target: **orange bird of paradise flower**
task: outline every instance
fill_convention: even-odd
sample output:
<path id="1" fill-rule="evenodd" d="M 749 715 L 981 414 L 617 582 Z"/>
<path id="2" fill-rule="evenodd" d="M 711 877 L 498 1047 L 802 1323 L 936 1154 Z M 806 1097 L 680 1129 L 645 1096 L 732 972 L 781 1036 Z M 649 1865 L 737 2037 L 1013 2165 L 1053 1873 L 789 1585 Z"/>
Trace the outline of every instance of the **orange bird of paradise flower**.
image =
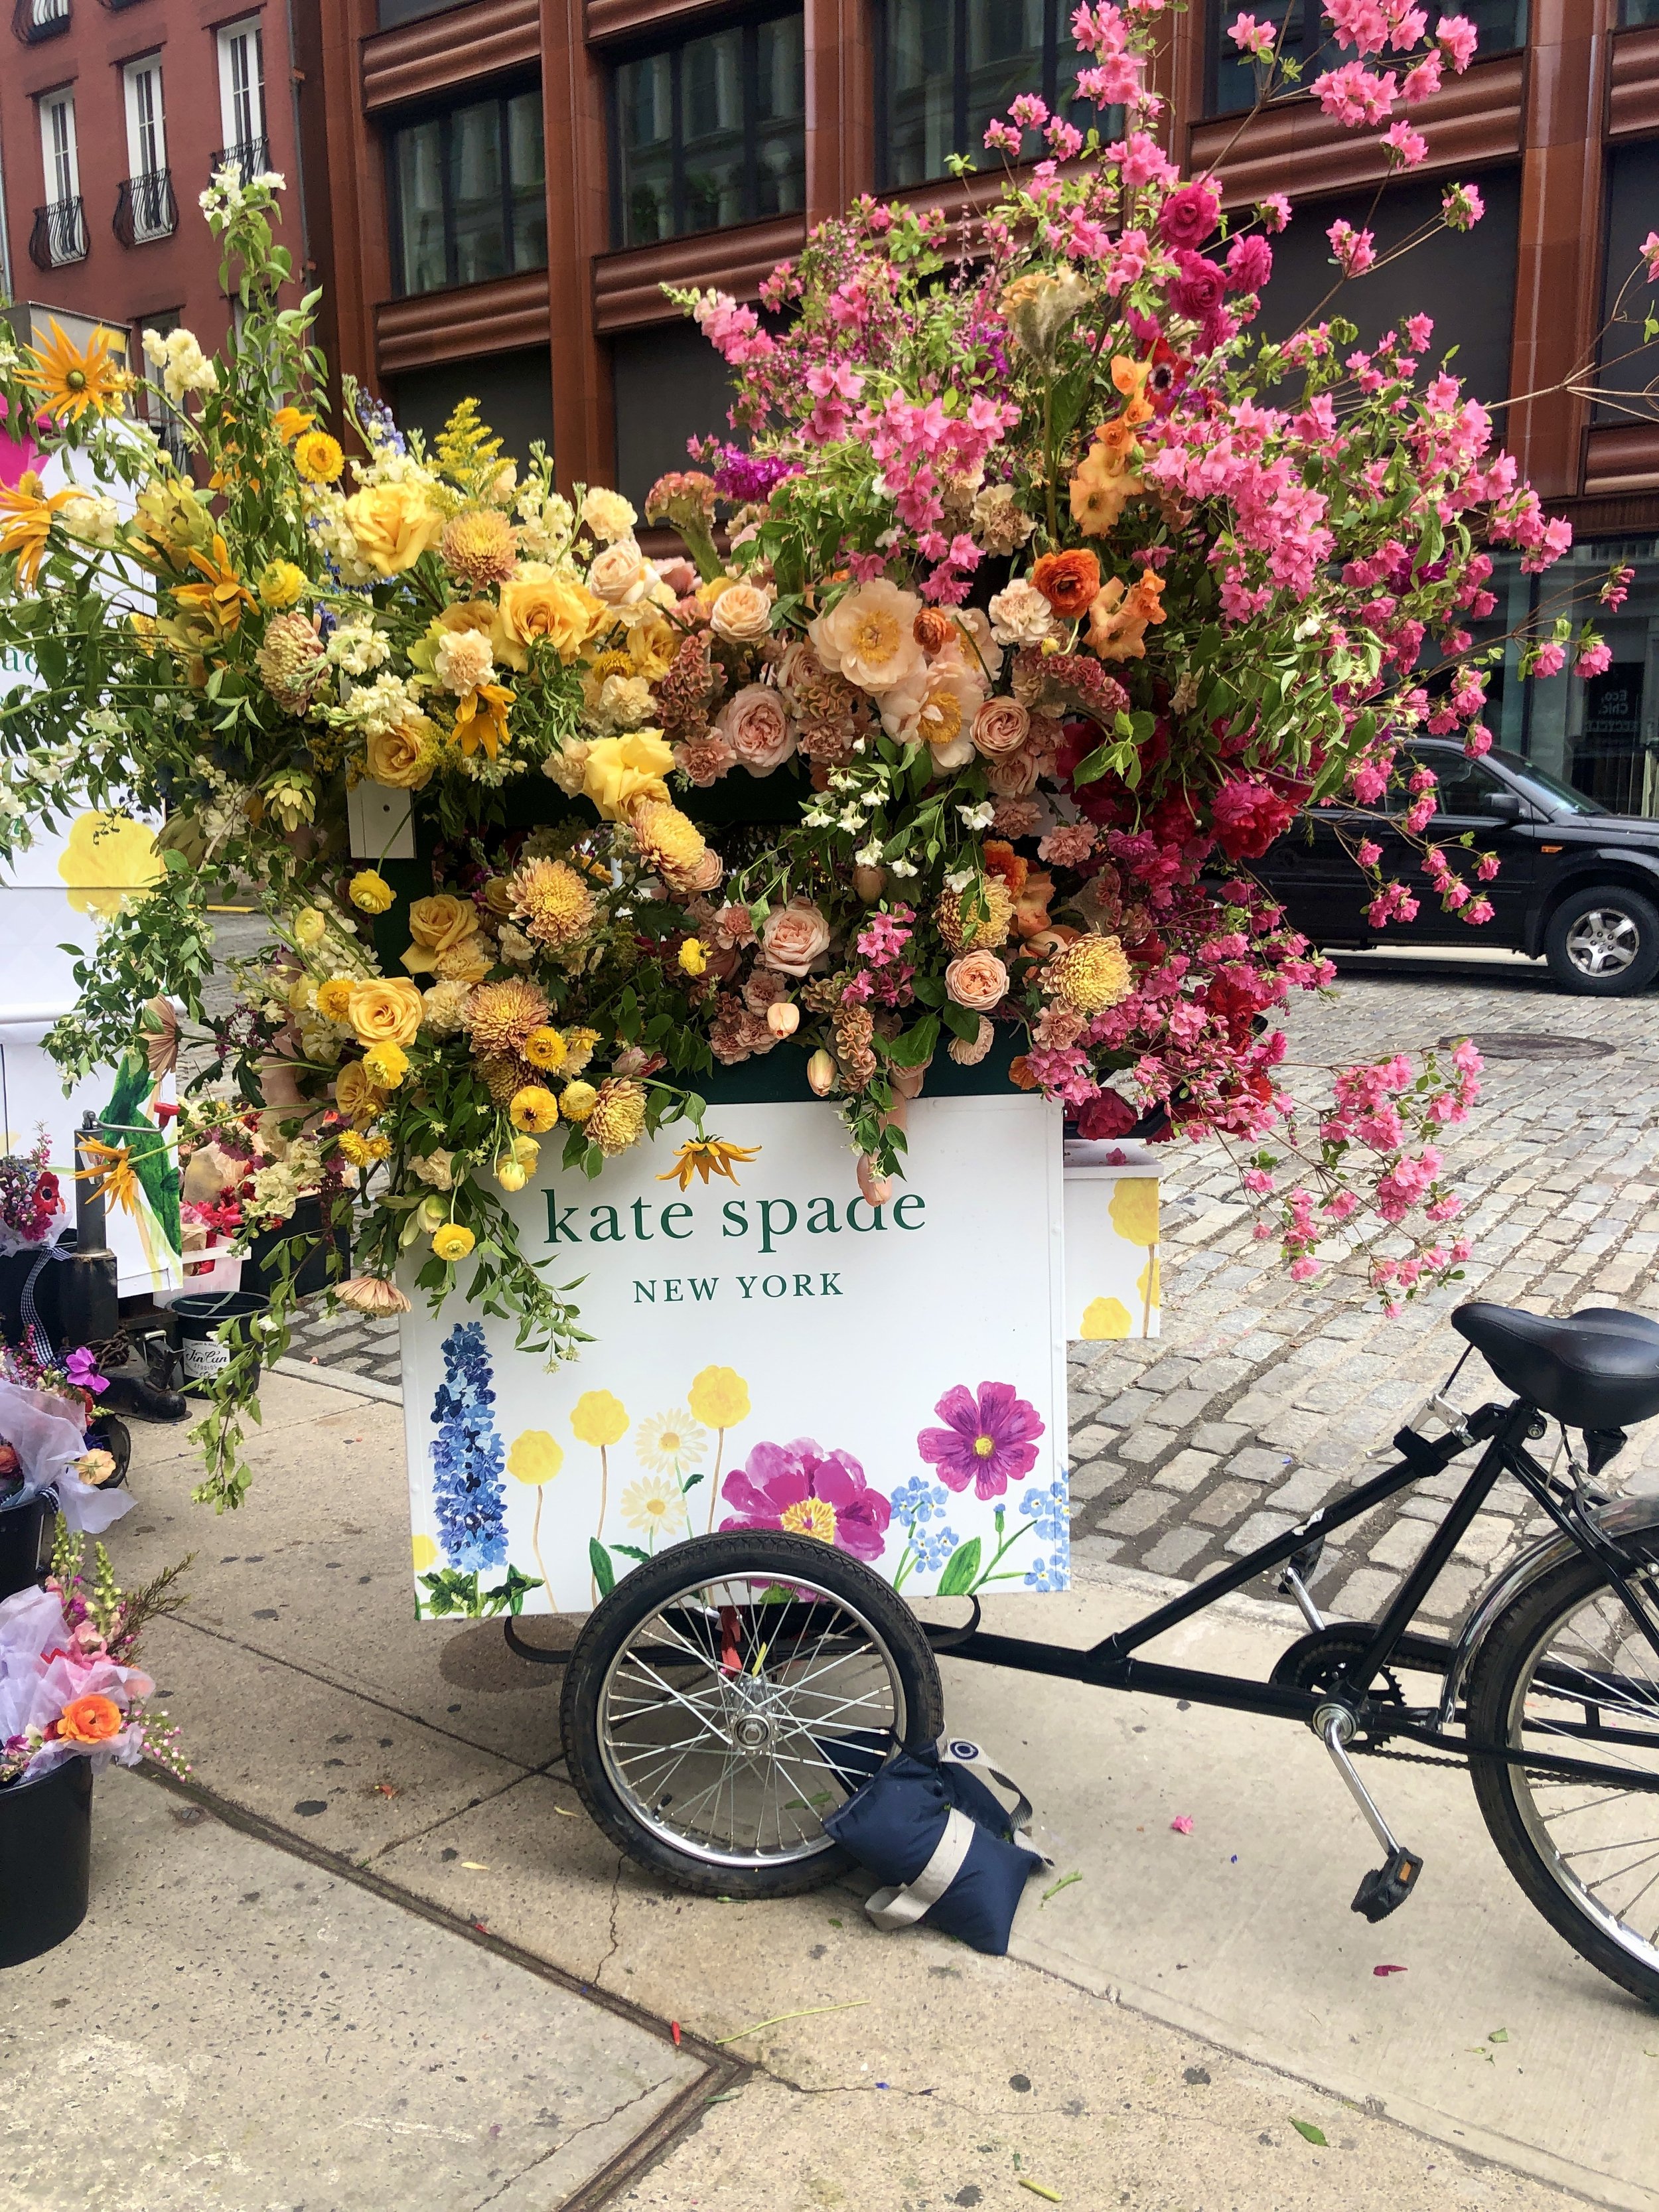
<path id="1" fill-rule="evenodd" d="M 138 1212 L 138 1182 L 125 1146 L 112 1146 L 91 1136 L 82 1135 L 79 1139 L 80 1149 L 92 1164 L 76 1171 L 75 1180 L 87 1180 L 92 1186 L 90 1196 L 117 1205 L 136 1218 Z"/>
<path id="2" fill-rule="evenodd" d="M 36 367 L 25 379 L 50 413 L 64 421 L 76 422 L 88 410 L 99 416 L 120 408 L 122 398 L 131 380 L 112 349 L 116 342 L 115 334 L 101 327 L 94 330 L 84 352 L 76 348 L 53 318 L 50 322 L 51 340 L 45 348 L 27 347 L 25 350 Z"/>
<path id="3" fill-rule="evenodd" d="M 487 684 L 472 688 L 460 699 L 456 709 L 453 732 L 465 757 L 481 748 L 492 761 L 507 736 L 507 712 L 517 695 L 506 686 Z"/>
<path id="4" fill-rule="evenodd" d="M 33 471 L 25 471 L 15 488 L 0 485 L 0 554 L 17 555 L 17 583 L 21 591 L 33 588 L 46 549 L 52 516 L 73 498 L 82 495 L 78 486 L 46 495 L 39 476 Z"/>
<path id="5" fill-rule="evenodd" d="M 198 609 L 223 633 L 238 629 L 244 607 L 254 605 L 253 596 L 235 571 L 223 536 L 215 533 L 210 556 L 190 548 L 187 557 L 205 580 L 173 587 L 173 597 L 183 605 Z"/>
<path id="6" fill-rule="evenodd" d="M 720 1176 L 737 1183 L 733 1163 L 748 1164 L 759 1155 L 762 1146 L 743 1147 L 719 1139 L 700 1138 L 686 1141 L 679 1149 L 673 1165 L 656 1180 L 678 1182 L 683 1192 L 687 1189 L 693 1175 L 699 1176 L 706 1187 L 712 1176 Z"/>

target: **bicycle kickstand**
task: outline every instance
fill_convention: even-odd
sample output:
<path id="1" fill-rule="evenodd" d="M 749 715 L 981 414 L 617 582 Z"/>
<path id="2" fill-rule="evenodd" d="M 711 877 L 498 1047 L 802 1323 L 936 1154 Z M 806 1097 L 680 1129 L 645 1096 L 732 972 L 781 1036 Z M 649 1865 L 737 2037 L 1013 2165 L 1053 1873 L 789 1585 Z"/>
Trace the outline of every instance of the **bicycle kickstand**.
<path id="1" fill-rule="evenodd" d="M 1407 1899 L 1423 1869 L 1422 1856 L 1400 1846 L 1353 1764 L 1346 1747 L 1354 1733 L 1354 1717 L 1342 1707 L 1322 1707 L 1315 1716 L 1314 1726 L 1368 1825 L 1388 1856 L 1383 1865 L 1365 1874 L 1350 1908 L 1374 1923 L 1383 1920 Z"/>

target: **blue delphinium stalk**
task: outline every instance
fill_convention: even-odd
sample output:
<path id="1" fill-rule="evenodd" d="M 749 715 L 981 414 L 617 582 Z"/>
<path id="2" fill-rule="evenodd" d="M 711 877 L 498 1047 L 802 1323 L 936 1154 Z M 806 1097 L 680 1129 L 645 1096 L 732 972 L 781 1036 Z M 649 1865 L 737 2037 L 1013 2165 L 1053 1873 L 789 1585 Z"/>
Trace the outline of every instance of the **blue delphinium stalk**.
<path id="1" fill-rule="evenodd" d="M 458 1324 L 442 1343 L 447 1379 L 435 1393 L 432 1419 L 438 1432 L 432 1448 L 434 1501 L 441 1540 L 451 1565 L 471 1573 L 506 1564 L 503 1488 L 504 1450 L 494 1425 L 493 1375 L 481 1323 Z"/>

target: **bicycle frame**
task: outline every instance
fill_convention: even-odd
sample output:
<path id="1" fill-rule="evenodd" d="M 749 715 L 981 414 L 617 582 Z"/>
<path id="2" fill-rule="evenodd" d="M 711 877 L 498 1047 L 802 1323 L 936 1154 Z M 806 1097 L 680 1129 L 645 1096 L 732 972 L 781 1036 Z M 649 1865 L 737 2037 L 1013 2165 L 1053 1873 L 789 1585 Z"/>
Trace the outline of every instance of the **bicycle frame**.
<path id="1" fill-rule="evenodd" d="M 1523 1448 L 1538 1417 L 1535 1407 L 1519 1399 L 1509 1405 L 1485 1404 L 1442 1438 L 1430 1440 L 1403 1428 L 1393 1440 L 1401 1459 L 1341 1501 L 1319 1510 L 1237 1562 L 1085 1650 L 973 1629 L 940 1647 L 951 1656 L 1108 1688 L 1178 1698 L 1312 1724 L 1316 1711 L 1337 1698 L 1351 1706 L 1361 1728 L 1376 1738 L 1395 1735 L 1466 1757 L 1496 1759 L 1567 1778 L 1659 1790 L 1659 1775 L 1650 1780 L 1586 1760 L 1469 1741 L 1446 1733 L 1450 1701 L 1418 1710 L 1368 1698 L 1364 1689 L 1390 1661 L 1449 1676 L 1459 1651 L 1451 1644 L 1410 1633 L 1409 1623 L 1499 1479 L 1507 1472 L 1517 1479 L 1575 1547 L 1603 1567 L 1659 1658 L 1659 1622 L 1630 1582 L 1632 1565 L 1618 1543 L 1598 1528 L 1577 1491 L 1561 1485 Z M 1443 1470 L 1480 1441 L 1486 1445 L 1469 1477 L 1380 1620 L 1370 1626 L 1370 1641 L 1335 1688 L 1310 1690 L 1137 1658 L 1135 1651 L 1406 1488 Z M 1623 1732 L 1585 1729 L 1586 1736 L 1614 1745 Z"/>

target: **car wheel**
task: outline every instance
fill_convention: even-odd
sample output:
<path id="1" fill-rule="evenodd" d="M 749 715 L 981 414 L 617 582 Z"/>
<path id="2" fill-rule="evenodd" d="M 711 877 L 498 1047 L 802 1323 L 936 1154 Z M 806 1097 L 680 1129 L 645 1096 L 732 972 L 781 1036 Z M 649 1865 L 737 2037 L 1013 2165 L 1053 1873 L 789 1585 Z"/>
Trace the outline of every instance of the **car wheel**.
<path id="1" fill-rule="evenodd" d="M 1601 885 L 1572 893 L 1558 906 L 1547 927 L 1544 951 L 1552 971 L 1561 988 L 1577 994 L 1608 997 L 1632 994 L 1646 988 L 1659 972 L 1659 908 L 1645 896 L 1620 885 Z"/>

